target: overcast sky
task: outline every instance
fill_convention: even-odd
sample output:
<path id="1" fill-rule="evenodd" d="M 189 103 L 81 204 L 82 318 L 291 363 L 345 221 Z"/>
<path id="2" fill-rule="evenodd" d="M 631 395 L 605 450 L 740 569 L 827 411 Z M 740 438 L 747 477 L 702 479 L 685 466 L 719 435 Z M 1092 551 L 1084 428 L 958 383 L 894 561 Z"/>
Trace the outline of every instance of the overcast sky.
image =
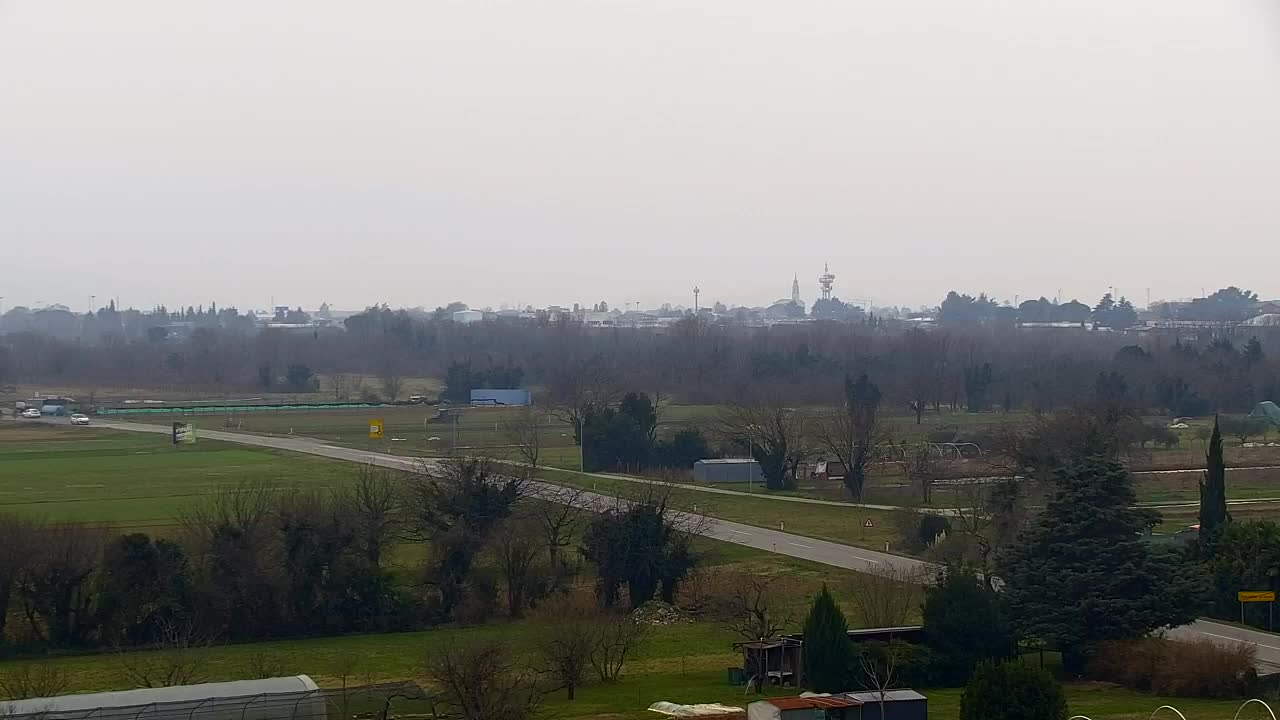
<path id="1" fill-rule="evenodd" d="M 1111 285 L 1138 301 L 1191 296 L 1231 283 L 1280 297 L 1280 0 L 593 0 L 441 1 L 239 0 L 0 0 L 0 290 L 4 305 L 62 302 L 82 310 L 91 294 L 144 308 L 154 303 L 333 306 L 529 303 L 691 303 L 694 284 L 705 302 L 760 304 L 789 294 L 793 272 L 811 301 L 825 260 L 837 276 L 836 295 L 888 304 L 937 303 L 948 289 L 1093 301 Z"/>

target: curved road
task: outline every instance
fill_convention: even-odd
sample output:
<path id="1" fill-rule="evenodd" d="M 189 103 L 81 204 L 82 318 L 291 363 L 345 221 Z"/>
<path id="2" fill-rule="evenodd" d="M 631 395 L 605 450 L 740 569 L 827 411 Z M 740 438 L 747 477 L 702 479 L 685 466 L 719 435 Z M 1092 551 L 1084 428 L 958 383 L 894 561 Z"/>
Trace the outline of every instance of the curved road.
<path id="1" fill-rule="evenodd" d="M 872 571 L 893 568 L 901 571 L 927 573 L 935 567 L 931 563 L 913 559 L 714 518 L 706 518 L 698 530 L 707 537 L 831 566 L 860 571 Z M 201 429 L 203 438 L 300 453 L 400 470 L 419 470 L 422 463 L 439 462 L 434 460 L 398 456 L 330 445 L 310 438 L 261 436 Z M 1199 620 L 1191 624 L 1169 630 L 1167 635 L 1176 639 L 1208 639 L 1218 643 L 1239 643 L 1255 647 L 1258 668 L 1265 672 L 1280 672 L 1280 636 L 1208 620 Z M 111 429 L 169 435 L 170 427 L 129 422 L 95 421 L 96 425 Z M 585 491 L 581 494 L 594 507 L 602 509 L 614 505 L 615 498 Z M 546 483 L 537 483 L 535 488 L 550 495 L 562 487 Z"/>

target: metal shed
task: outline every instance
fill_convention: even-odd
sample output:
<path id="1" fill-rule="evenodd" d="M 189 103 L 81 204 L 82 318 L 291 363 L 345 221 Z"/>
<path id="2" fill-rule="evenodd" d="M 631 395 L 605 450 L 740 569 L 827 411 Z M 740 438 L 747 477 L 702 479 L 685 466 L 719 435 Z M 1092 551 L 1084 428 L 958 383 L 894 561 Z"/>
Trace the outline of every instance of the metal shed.
<path id="1" fill-rule="evenodd" d="M 722 459 L 705 459 L 695 462 L 693 468 L 695 481 L 709 483 L 764 483 L 764 478 L 760 464 L 755 460 L 747 458 L 724 458 Z"/>
<path id="2" fill-rule="evenodd" d="M 774 698 L 754 702 L 748 705 L 747 720 L 859 720 L 858 711 L 861 704 L 856 700 L 840 696 L 824 695 L 801 695 L 803 696 Z"/>
<path id="3" fill-rule="evenodd" d="M 289 677 L 83 694 L 0 702 L 0 716 L 12 720 L 28 718 L 32 720 L 327 720 L 327 704 L 324 694 L 307 675 Z"/>
<path id="4" fill-rule="evenodd" d="M 927 699 L 924 695 L 909 689 L 885 691 L 882 702 L 881 692 L 867 692 L 847 693 L 843 696 L 861 703 L 859 720 L 928 720 Z"/>

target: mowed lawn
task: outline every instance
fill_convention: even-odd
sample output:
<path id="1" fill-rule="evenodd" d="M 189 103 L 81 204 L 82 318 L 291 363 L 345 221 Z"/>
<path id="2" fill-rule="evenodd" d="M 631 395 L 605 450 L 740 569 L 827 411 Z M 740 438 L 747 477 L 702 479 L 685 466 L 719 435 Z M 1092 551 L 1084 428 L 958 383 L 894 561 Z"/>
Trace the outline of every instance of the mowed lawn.
<path id="1" fill-rule="evenodd" d="M 0 512 L 22 513 L 56 521 L 99 522 L 135 527 L 172 524 L 186 509 L 220 488 L 239 484 L 266 482 L 284 488 L 323 488 L 347 481 L 353 471 L 349 464 L 233 444 L 202 440 L 192 446 L 173 447 L 166 436 L 34 423 L 0 422 Z"/>

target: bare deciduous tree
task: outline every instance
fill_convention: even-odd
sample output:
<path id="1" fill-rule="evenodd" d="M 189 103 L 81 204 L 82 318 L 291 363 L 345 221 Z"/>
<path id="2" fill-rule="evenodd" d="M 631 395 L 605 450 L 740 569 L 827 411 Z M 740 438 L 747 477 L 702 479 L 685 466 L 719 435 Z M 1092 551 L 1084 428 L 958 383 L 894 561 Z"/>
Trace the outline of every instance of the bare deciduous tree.
<path id="1" fill-rule="evenodd" d="M 532 407 L 525 407 L 518 411 L 516 417 L 502 424 L 502 432 L 506 441 L 515 448 L 521 460 L 529 465 L 531 469 L 536 470 L 539 465 L 541 446 L 541 431 L 539 427 L 539 414 Z"/>
<path id="2" fill-rule="evenodd" d="M 592 668 L 591 657 L 601 639 L 601 613 L 593 598 L 582 595 L 568 595 L 540 610 L 536 637 L 534 642 L 541 664 L 541 670 L 553 678 L 556 685 L 553 689 L 565 689 L 569 700 L 575 699 L 577 689 L 585 683 Z"/>
<path id="3" fill-rule="evenodd" d="M 205 669 L 210 641 L 196 631 L 190 623 L 180 624 L 161 622 L 157 629 L 158 638 L 150 650 L 123 652 L 118 654 L 121 677 L 134 687 L 141 688 L 169 687 L 203 682 L 205 678 Z"/>
<path id="4" fill-rule="evenodd" d="M 843 482 L 855 501 L 862 501 L 868 471 L 879 454 L 879 449 L 889 438 L 879 422 L 880 390 L 863 375 L 856 382 L 846 376 L 845 383 L 846 405 L 844 409 L 830 414 L 817 423 L 816 436 L 821 447 L 841 462 L 845 470 Z"/>
<path id="5" fill-rule="evenodd" d="M 385 399 L 393 403 L 397 401 L 401 393 L 403 384 L 403 379 L 397 367 L 393 366 L 387 366 L 383 371 L 380 377 L 383 394 Z"/>
<path id="6" fill-rule="evenodd" d="M 1024 482 L 1010 478 L 992 482 L 974 481 L 957 485 L 951 510 L 951 526 L 966 544 L 966 560 L 974 562 L 990 588 L 993 581 L 993 562 L 996 551 L 1013 543 L 1028 520 Z"/>
<path id="7" fill-rule="evenodd" d="M 521 667 L 503 641 L 487 641 L 462 643 L 457 641 L 448 642 L 428 658 L 426 675 L 440 694 L 447 717 L 463 720 L 529 720 L 535 716 L 540 705 L 541 695 L 536 680 L 528 669 Z"/>
<path id="8" fill-rule="evenodd" d="M 356 535 L 355 543 L 371 566 L 380 566 L 386 549 L 395 541 L 400 529 L 402 518 L 402 496 L 399 485 L 400 475 L 392 470 L 372 465 L 363 465 L 357 470 L 353 484 L 348 488 L 338 492 L 338 509 L 347 515 L 348 524 Z"/>
<path id="9" fill-rule="evenodd" d="M 772 639 L 786 628 L 794 620 L 785 609 L 778 587 L 781 578 L 776 575 L 763 575 L 756 573 L 744 571 L 735 573 L 724 579 L 725 594 L 720 611 L 723 615 L 722 621 L 727 628 L 746 641 L 754 641 Z"/>
<path id="10" fill-rule="evenodd" d="M 506 590 L 509 616 L 513 618 L 521 618 L 527 605 L 538 600 L 546 590 L 545 568 L 539 566 L 537 559 L 543 550 L 539 529 L 533 520 L 522 513 L 508 519 L 499 526 L 495 533 L 492 551 L 497 566 L 502 575 Z"/>
<path id="11" fill-rule="evenodd" d="M 346 373 L 335 373 L 330 376 L 330 380 L 335 401 L 341 402 L 357 398 L 362 379 L 357 376 Z"/>
<path id="12" fill-rule="evenodd" d="M 891 564 L 861 575 L 850 586 L 850 593 L 857 607 L 863 627 L 902 627 L 913 612 L 922 606 L 923 599 L 923 586 L 929 580 L 927 571 L 909 569 Z"/>
<path id="13" fill-rule="evenodd" d="M 798 468 L 808 455 L 804 416 L 774 400 L 750 405 L 732 405 L 723 411 L 717 421 L 717 431 L 725 438 L 747 448 L 754 459 L 759 463 L 769 489 L 779 490 L 794 486 Z"/>
<path id="14" fill-rule="evenodd" d="M 945 478 L 949 471 L 950 462 L 932 449 L 927 442 L 902 448 L 903 452 L 895 461 L 908 483 L 918 489 L 923 503 L 927 505 L 931 503 L 933 485 L 939 480 Z"/>
<path id="15" fill-rule="evenodd" d="M 565 562 L 565 552 L 573 543 L 589 516 L 590 504 L 586 498 L 585 491 L 577 488 L 561 486 L 541 486 L 538 491 L 537 497 L 539 502 L 532 504 L 530 510 L 542 531 L 550 563 L 555 568 L 560 568 Z"/>
<path id="16" fill-rule="evenodd" d="M 617 401 L 622 395 L 616 373 L 602 354 L 590 355 L 568 354 L 549 365 L 546 381 L 554 415 L 573 428 L 575 443 L 580 443 L 579 431 L 586 418 L 591 412 L 605 408 Z"/>
<path id="17" fill-rule="evenodd" d="M 598 639 L 589 657 L 590 664 L 602 682 L 616 681 L 621 675 L 628 657 L 649 637 L 651 628 L 632 614 L 626 614 L 614 611 L 604 611 L 598 615 Z"/>
<path id="18" fill-rule="evenodd" d="M 900 684 L 899 676 L 911 650 L 909 644 L 899 641 L 891 640 L 886 643 L 871 643 L 859 649 L 858 659 L 863 685 L 878 694 L 880 707 L 879 717 L 884 718 L 884 706 L 887 692 Z"/>

